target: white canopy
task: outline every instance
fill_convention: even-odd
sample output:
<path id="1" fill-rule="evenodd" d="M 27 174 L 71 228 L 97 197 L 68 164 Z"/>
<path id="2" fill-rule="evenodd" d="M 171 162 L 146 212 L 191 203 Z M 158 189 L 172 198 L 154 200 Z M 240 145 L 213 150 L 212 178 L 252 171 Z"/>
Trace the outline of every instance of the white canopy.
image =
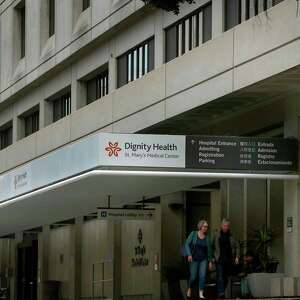
<path id="1" fill-rule="evenodd" d="M 219 173 L 167 171 L 131 170 L 105 170 L 97 169 L 59 182 L 11 199 L 0 204 L 0 234 L 1 236 L 30 229 L 45 224 L 49 224 L 78 216 L 82 216 L 96 211 L 98 207 L 107 207 L 108 203 L 108 195 L 111 195 L 111 203 L 112 207 L 121 207 L 125 204 L 131 203 L 142 200 L 143 197 L 150 198 L 178 191 L 182 191 L 197 186 L 204 185 L 216 180 L 228 178 L 262 178 L 294 180 L 299 179 L 298 175 L 252 174 Z"/>

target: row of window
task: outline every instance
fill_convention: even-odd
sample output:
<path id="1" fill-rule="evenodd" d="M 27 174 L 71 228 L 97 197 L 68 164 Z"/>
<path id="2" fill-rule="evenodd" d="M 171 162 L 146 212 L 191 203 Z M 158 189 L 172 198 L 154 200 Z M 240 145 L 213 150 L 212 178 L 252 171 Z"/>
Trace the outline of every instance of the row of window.
<path id="1" fill-rule="evenodd" d="M 165 62 L 168 62 L 173 59 L 184 54 L 206 42 L 212 38 L 212 4 L 210 2 L 206 5 L 172 25 L 165 30 L 165 43 L 166 47 L 165 58 Z M 152 38 L 147 40 L 143 43 L 132 49 L 118 58 L 118 88 L 141 77 L 147 73 L 154 69 L 154 38 Z"/>
<path id="2" fill-rule="evenodd" d="M 265 11 L 271 7 L 278 4 L 285 0 L 244 0 L 246 1 L 238 0 L 225 0 L 225 30 L 229 30 L 242 22 L 242 16 L 244 13 L 244 19 L 247 20 L 252 17 L 257 15 L 262 12 Z"/>
<path id="3" fill-rule="evenodd" d="M 166 29 L 166 62 L 187 52 L 205 42 L 211 38 L 212 10 L 211 4 L 208 4 L 184 19 Z M 244 10 L 246 20 L 269 8 L 283 1 L 284 0 L 225 0 L 225 31 L 241 23 L 242 19 L 242 10 Z M 153 43 L 149 42 L 133 50 L 119 60 L 120 64 L 129 66 L 129 73 L 125 73 L 119 74 L 119 86 L 129 82 L 138 78 L 153 68 L 153 62 L 151 59 L 151 51 L 154 51 Z M 23 0 L 16 7 L 18 18 L 20 41 L 20 58 L 25 57 L 26 45 L 26 27 L 25 0 Z M 48 0 L 49 15 L 49 25 L 48 32 L 50 38 L 55 32 L 55 0 Z M 90 7 L 90 0 L 82 0 L 82 9 L 83 11 Z"/>
<path id="4" fill-rule="evenodd" d="M 104 69 L 106 70 L 100 72 L 91 79 L 86 81 L 87 93 L 87 105 L 103 97 L 108 94 L 108 69 Z M 51 100 L 45 100 L 50 102 L 52 107 L 52 122 L 55 122 L 71 114 L 71 92 L 70 88 L 58 94 L 60 96 L 51 97 Z M 24 138 L 38 131 L 39 129 L 39 121 L 40 117 L 39 108 L 38 106 L 32 109 L 21 116 L 20 117 L 24 131 Z M 13 125 L 11 121 L 1 127 L 0 132 L 0 150 L 5 148 L 12 144 L 13 138 Z"/>
<path id="5" fill-rule="evenodd" d="M 211 3 L 210 3 L 188 16 L 174 24 L 166 29 L 166 44 L 165 61 L 167 62 L 173 59 L 186 53 L 211 39 L 212 35 L 212 7 Z"/>
<path id="6" fill-rule="evenodd" d="M 18 31 L 20 44 L 19 45 L 20 59 L 24 58 L 26 54 L 26 13 L 25 0 L 23 0 L 15 7 L 16 11 L 17 22 L 16 23 L 18 26 Z M 55 33 L 55 1 L 57 0 L 46 0 L 48 1 L 47 6 L 48 4 L 48 36 L 50 37 L 54 35 Z M 82 0 L 82 12 L 90 7 L 90 0 Z"/>
<path id="7" fill-rule="evenodd" d="M 208 3 L 184 18 L 173 24 L 165 30 L 165 63 L 188 52 L 206 42 L 212 38 L 212 4 Z M 154 62 L 155 58 L 154 49 L 154 38 L 152 37 L 120 56 L 117 60 L 117 86 L 120 87 L 139 78 L 154 69 Z M 108 64 L 106 64 L 95 74 L 86 80 L 86 103 L 89 104 L 103 97 L 109 93 L 109 77 Z M 52 121 L 55 122 L 71 113 L 71 90 L 70 89 L 49 100 L 52 104 Z M 241 22 L 242 0 L 225 0 L 225 30 L 231 28 Z M 24 135 L 25 137 L 39 130 L 39 109 L 37 108 L 22 118 L 24 122 Z M 249 0 L 243 1 L 246 6 L 246 19 L 250 17 L 250 13 L 255 14 L 259 13 L 259 7 L 265 9 L 269 8 L 269 0 Z M 12 143 L 12 122 L 10 122 L 0 128 L 0 149 L 3 149 Z M 55 0 L 49 0 L 49 12 L 54 21 Z M 54 33 L 55 25 L 49 21 L 49 34 Z M 83 9 L 87 9 L 90 5 L 90 0 L 82 1 Z M 284 0 L 272 0 L 272 5 L 275 5 Z M 25 16 L 25 7 L 19 7 L 18 9 L 22 10 L 22 16 Z M 257 6 L 262 1 L 264 6 Z"/>

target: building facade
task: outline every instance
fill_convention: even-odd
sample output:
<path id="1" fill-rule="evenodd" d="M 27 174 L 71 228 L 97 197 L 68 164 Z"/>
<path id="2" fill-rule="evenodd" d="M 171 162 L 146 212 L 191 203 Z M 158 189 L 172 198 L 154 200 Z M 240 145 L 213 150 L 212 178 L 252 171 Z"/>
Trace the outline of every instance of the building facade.
<path id="1" fill-rule="evenodd" d="M 300 5 L 298 0 L 200 0 L 191 5 L 183 4 L 178 15 L 149 7 L 139 0 L 2 0 L 0 7 L 0 177 L 82 141 L 100 133 L 122 133 L 270 137 L 299 137 L 299 121 Z M 180 190 L 175 185 L 165 193 L 137 202 L 125 196 L 118 202 L 111 198 L 111 205 L 120 208 L 126 205 L 144 205 L 157 211 L 152 221 L 104 221 L 95 214 L 104 203 L 89 199 L 96 189 L 86 190 L 84 185 L 73 191 L 58 191 L 40 200 L 45 202 L 42 213 L 24 199 L 22 208 L 14 208 L 14 204 L 0 203 L 1 224 L 0 263 L 1 285 L 9 288 L 10 299 L 44 299 L 43 284 L 59 281 L 61 299 L 97 299 L 102 296 L 118 299 L 169 299 L 164 274 L 165 268 L 181 262 L 180 247 L 188 231 L 192 229 L 200 218 L 209 219 L 213 231 L 217 229 L 222 218 L 227 216 L 232 222 L 232 231 L 239 241 L 245 241 L 255 229 L 267 224 L 278 232 L 271 254 L 279 260 L 278 271 L 283 274 L 282 289 L 290 296 L 300 292 L 300 222 L 299 184 L 297 179 L 288 180 L 283 177 L 275 179 L 226 178 L 196 182 Z M 137 268 L 130 266 L 132 251 L 146 251 L 146 264 Z M 128 189 L 119 177 L 113 189 Z M 83 199 L 75 205 L 70 202 L 76 193 Z M 7 200 L 3 187 L 0 180 L 0 198 Z M 49 167 L 40 170 L 44 177 L 51 171 Z M 72 162 L 73 167 L 80 166 L 79 160 Z M 24 215 L 35 220 L 30 225 Z M 63 210 L 59 203 L 66 203 Z"/>

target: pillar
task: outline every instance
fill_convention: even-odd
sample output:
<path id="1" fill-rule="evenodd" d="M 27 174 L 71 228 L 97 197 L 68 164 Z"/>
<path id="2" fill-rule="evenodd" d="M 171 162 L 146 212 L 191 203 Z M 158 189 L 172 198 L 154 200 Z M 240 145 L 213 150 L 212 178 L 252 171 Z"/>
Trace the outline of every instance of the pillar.
<path id="1" fill-rule="evenodd" d="M 113 233 L 108 235 L 108 245 L 112 252 L 113 268 L 113 299 L 120 299 L 121 295 L 121 282 L 122 278 L 121 257 L 121 221 L 108 221 L 108 232 Z"/>
<path id="2" fill-rule="evenodd" d="M 53 115 L 52 104 L 51 102 L 44 99 L 43 98 L 40 102 L 40 106 L 39 123 L 40 128 L 43 128 L 47 126 L 52 123 L 53 119 Z"/>
<path id="3" fill-rule="evenodd" d="M 80 300 L 81 296 L 81 241 L 82 231 L 83 217 L 79 217 L 75 219 L 75 223 L 73 229 L 72 241 L 71 254 L 71 263 L 69 267 L 70 269 L 70 297 L 75 300 Z"/>
<path id="4" fill-rule="evenodd" d="M 86 83 L 80 80 L 78 80 L 77 75 L 77 68 L 74 64 L 72 67 L 72 73 L 71 92 L 71 109 L 72 113 L 84 106 L 85 106 L 87 102 L 87 98 Z"/>
<path id="5" fill-rule="evenodd" d="M 211 228 L 211 232 L 214 232 L 219 229 L 221 220 L 221 192 L 218 190 L 216 190 L 211 192 L 211 222 L 210 226 Z"/>
<path id="6" fill-rule="evenodd" d="M 285 264 L 284 268 L 286 276 L 295 277 L 300 277 L 300 210 L 299 187 L 299 181 L 293 180 L 284 182 L 284 256 Z M 299 99 L 296 98 L 286 101 L 285 106 L 285 110 L 284 131 L 285 137 L 292 137 L 299 138 Z M 293 225 L 291 230 L 287 230 L 288 221 Z"/>
<path id="7" fill-rule="evenodd" d="M 223 33 L 224 29 L 224 5 L 223 1 L 217 0 L 212 0 L 212 37 L 213 39 L 219 36 Z"/>
<path id="8" fill-rule="evenodd" d="M 48 280 L 48 270 L 49 250 L 49 246 L 50 226 L 48 225 L 44 225 L 41 233 L 39 233 L 38 240 L 38 300 L 43 300 L 42 289 L 42 282 Z"/>
<path id="9" fill-rule="evenodd" d="M 163 10 L 157 10 L 155 16 L 155 44 L 155 69 L 160 67 L 164 64 L 165 42 L 165 38 L 163 26 Z"/>
<path id="10" fill-rule="evenodd" d="M 115 47 L 115 42 L 113 39 L 110 43 L 110 55 L 108 63 L 109 75 L 109 80 L 108 78 L 109 84 L 109 93 L 113 92 L 117 87 L 117 77 L 118 79 L 117 72 L 117 61 Z"/>
<path id="11" fill-rule="evenodd" d="M 153 294 L 152 299 L 155 300 L 159 300 L 161 299 L 162 291 L 161 287 L 162 281 L 162 275 L 161 277 L 162 271 L 161 255 L 162 239 L 162 224 L 161 207 L 159 204 L 155 204 L 157 205 L 154 205 L 155 209 L 154 228 L 155 235 L 155 240 L 153 241 L 154 245 L 154 253 L 155 257 L 154 257 L 156 265 L 155 264 L 154 268 Z"/>
<path id="12" fill-rule="evenodd" d="M 18 243 L 16 239 L 11 239 L 11 245 L 9 250 L 10 252 L 10 261 L 9 265 L 10 273 L 9 284 L 10 290 L 9 288 L 10 294 L 10 300 L 17 300 L 16 289 L 17 291 L 17 255 Z"/>
<path id="13" fill-rule="evenodd" d="M 20 119 L 16 114 L 13 118 L 13 134 L 12 139 L 14 144 L 15 143 L 19 140 L 21 139 L 21 121 Z"/>

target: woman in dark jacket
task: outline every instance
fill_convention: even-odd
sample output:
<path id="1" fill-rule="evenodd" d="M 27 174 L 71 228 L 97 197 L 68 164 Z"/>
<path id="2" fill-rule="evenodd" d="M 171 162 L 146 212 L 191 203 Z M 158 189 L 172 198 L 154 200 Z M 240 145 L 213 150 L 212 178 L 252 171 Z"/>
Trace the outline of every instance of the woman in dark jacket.
<path id="1" fill-rule="evenodd" d="M 210 238 L 207 236 L 208 226 L 207 221 L 203 220 L 198 223 L 198 231 L 191 232 L 185 243 L 185 250 L 187 255 L 190 268 L 190 275 L 187 296 L 188 299 L 191 299 L 192 287 L 193 283 L 197 280 L 197 274 L 199 278 L 199 295 L 200 299 L 204 299 L 203 291 L 204 291 L 207 268 L 208 263 L 211 270 L 212 266 L 212 250 Z"/>

